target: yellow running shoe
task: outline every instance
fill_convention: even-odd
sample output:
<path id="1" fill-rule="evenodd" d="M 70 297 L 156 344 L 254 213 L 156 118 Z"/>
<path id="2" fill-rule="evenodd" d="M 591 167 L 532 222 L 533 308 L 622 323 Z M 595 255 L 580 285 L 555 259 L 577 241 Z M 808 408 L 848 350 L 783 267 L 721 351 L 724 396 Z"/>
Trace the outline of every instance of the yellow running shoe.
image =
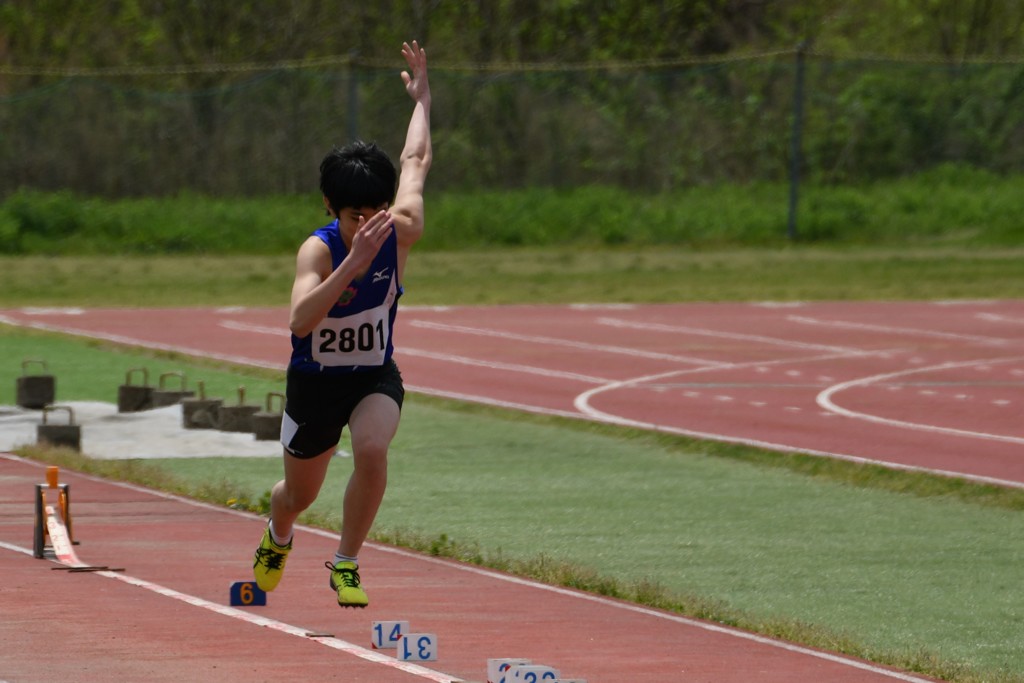
<path id="1" fill-rule="evenodd" d="M 253 568 L 254 576 L 258 587 L 264 591 L 272 591 L 278 584 L 282 575 L 287 557 L 292 547 L 291 540 L 286 547 L 279 546 L 273 541 L 268 526 L 265 530 L 259 546 L 255 552 Z"/>
<path id="2" fill-rule="evenodd" d="M 352 562 L 343 561 L 336 564 L 326 561 L 325 566 L 331 570 L 330 585 L 331 589 L 336 591 L 339 606 L 343 607 L 364 608 L 368 605 L 368 598 L 361 586 L 357 565 Z"/>

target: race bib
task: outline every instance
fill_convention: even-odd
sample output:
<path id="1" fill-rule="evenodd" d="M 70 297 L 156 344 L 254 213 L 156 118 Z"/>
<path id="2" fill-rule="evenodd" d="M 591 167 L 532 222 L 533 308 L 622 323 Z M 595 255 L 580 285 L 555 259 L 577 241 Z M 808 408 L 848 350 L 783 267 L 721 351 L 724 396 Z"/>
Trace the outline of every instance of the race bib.
<path id="1" fill-rule="evenodd" d="M 312 351 L 314 360 L 326 367 L 353 366 L 379 366 L 383 364 L 390 334 L 389 315 L 389 307 L 384 304 L 372 309 L 340 318 L 326 318 L 313 330 Z"/>

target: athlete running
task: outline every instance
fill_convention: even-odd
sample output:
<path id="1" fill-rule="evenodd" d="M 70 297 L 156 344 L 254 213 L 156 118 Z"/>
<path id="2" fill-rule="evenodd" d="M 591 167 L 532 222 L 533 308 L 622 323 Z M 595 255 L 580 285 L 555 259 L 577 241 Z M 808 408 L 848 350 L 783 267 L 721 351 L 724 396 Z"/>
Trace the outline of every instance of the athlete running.
<path id="1" fill-rule="evenodd" d="M 358 142 L 331 151 L 320 164 L 320 187 L 327 212 L 335 220 L 314 232 L 299 249 L 289 311 L 293 350 L 287 372 L 286 403 L 280 436 L 284 447 L 284 478 L 272 487 L 270 519 L 255 555 L 253 569 L 258 586 L 271 592 L 279 582 L 292 545 L 293 523 L 316 500 L 345 424 L 349 427 L 354 467 L 344 494 L 342 527 L 337 553 L 326 564 L 330 571 L 330 585 L 342 607 L 365 607 L 369 602 L 360 580 L 358 555 L 374 521 L 386 488 L 388 448 L 397 430 L 404 393 L 401 375 L 392 357 L 394 324 L 409 250 L 422 235 L 424 224 L 423 189 L 432 158 L 429 116 L 431 103 L 425 51 L 415 42 L 403 44 L 402 53 L 410 69 L 400 74 L 414 106 L 399 164 L 401 173 L 377 144 Z"/>

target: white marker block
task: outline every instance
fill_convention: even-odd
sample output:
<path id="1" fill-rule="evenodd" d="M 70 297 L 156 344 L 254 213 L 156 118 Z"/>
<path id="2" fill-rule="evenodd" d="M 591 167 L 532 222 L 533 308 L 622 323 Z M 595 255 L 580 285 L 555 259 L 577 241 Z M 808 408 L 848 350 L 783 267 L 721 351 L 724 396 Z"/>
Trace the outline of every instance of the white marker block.
<path id="1" fill-rule="evenodd" d="M 508 683 L 506 676 L 511 667 L 517 665 L 530 664 L 532 660 L 520 658 L 493 658 L 487 660 L 487 683 Z"/>
<path id="2" fill-rule="evenodd" d="M 397 644 L 397 659 L 404 661 L 436 661 L 438 653 L 438 640 L 436 634 L 422 633 L 404 633 L 399 638 Z"/>
<path id="3" fill-rule="evenodd" d="M 373 649 L 395 649 L 401 635 L 410 631 L 409 621 L 372 621 L 371 644 Z"/>
<path id="4" fill-rule="evenodd" d="M 537 664 L 522 664 L 511 667 L 506 675 L 506 683 L 551 683 L 559 678 L 560 672 L 556 669 L 547 665 Z"/>

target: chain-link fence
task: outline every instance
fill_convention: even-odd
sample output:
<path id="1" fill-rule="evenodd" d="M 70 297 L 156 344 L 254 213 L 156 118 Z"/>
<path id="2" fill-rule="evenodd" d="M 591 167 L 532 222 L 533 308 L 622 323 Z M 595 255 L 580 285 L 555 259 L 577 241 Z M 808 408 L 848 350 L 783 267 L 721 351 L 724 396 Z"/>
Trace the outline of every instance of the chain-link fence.
<path id="1" fill-rule="evenodd" d="M 945 64 L 928 60 L 839 59 L 789 52 L 723 61 L 627 64 L 460 67 L 432 66 L 434 163 L 431 188 L 567 187 L 608 184 L 644 191 L 715 182 L 785 181 L 797 149 L 800 176 L 808 182 L 853 182 L 910 174 L 944 162 L 965 163 L 1001 172 L 1024 171 L 1024 62 Z M 397 158 L 411 109 L 396 68 L 340 59 L 335 62 L 173 72 L 95 72 L 59 74 L 0 72 L 0 198 L 19 188 L 61 189 L 106 196 L 164 195 L 188 190 L 221 196 L 315 191 L 318 163 L 328 148 L 356 136 L 380 142 Z M 800 57 L 805 57 L 803 88 L 797 88 Z M 802 100 L 800 126 L 794 126 L 794 114 Z"/>

